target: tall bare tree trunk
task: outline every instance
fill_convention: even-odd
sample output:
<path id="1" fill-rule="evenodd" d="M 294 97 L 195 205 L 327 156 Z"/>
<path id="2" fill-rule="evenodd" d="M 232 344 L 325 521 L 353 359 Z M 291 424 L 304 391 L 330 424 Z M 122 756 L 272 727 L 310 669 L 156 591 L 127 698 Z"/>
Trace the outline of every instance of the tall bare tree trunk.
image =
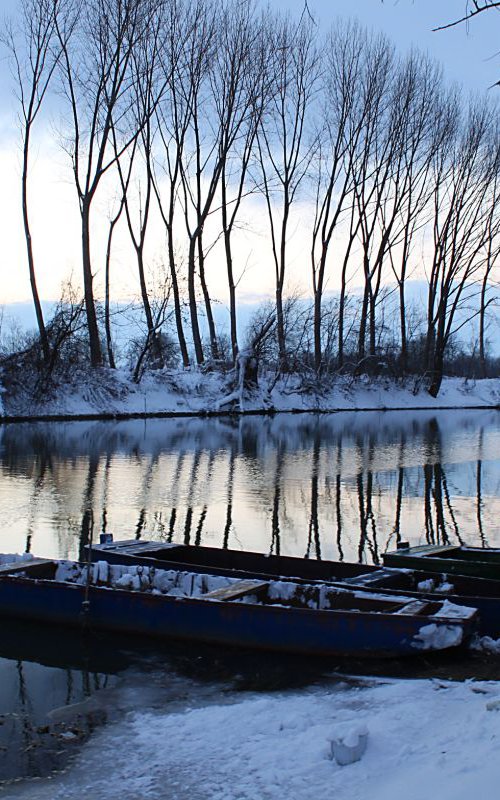
<path id="1" fill-rule="evenodd" d="M 363 297 L 360 314 L 360 318 L 358 338 L 358 362 L 365 358 L 366 350 L 366 334 L 369 298 L 369 287 L 367 282 L 364 288 Z"/>
<path id="2" fill-rule="evenodd" d="M 29 220 L 27 192 L 30 130 L 26 129 L 23 151 L 22 190 L 22 204 L 23 220 L 26 243 L 30 283 L 42 350 L 44 362 L 48 364 L 50 360 L 50 348 L 49 341 L 44 321 L 43 313 L 38 291 L 33 252 L 32 239 Z"/>
<path id="3" fill-rule="evenodd" d="M 106 348 L 109 365 L 112 369 L 116 369 L 112 344 L 111 324 L 110 313 L 110 277 L 111 255 L 112 242 L 114 230 L 120 216 L 123 205 L 122 203 L 119 213 L 111 221 L 108 236 L 105 264 L 105 292 L 104 315 L 104 319 L 106 338 Z"/>
<path id="4" fill-rule="evenodd" d="M 177 335 L 184 368 L 189 367 L 190 361 L 183 326 L 181 302 L 178 281 L 173 240 L 170 229 L 167 231 L 168 241 L 168 251 L 170 272 L 172 283 L 172 288 L 174 300 L 174 311 Z"/>
<path id="5" fill-rule="evenodd" d="M 195 284 L 195 252 L 197 241 L 196 237 L 191 237 L 189 244 L 188 263 L 188 284 L 189 306 L 192 334 L 196 360 L 198 365 L 204 364 L 204 355 L 199 325 Z"/>
<path id="6" fill-rule="evenodd" d="M 236 287 L 235 285 L 230 230 L 226 227 L 224 234 L 224 242 L 228 280 L 230 315 L 230 332 L 231 348 L 233 363 L 236 363 L 238 352 L 237 325 Z M 223 214 L 225 207 L 223 203 Z"/>
<path id="7" fill-rule="evenodd" d="M 408 367 L 408 350 L 407 341 L 406 318 L 406 309 L 405 286 L 404 279 L 398 282 L 399 297 L 400 317 L 400 364 L 402 372 L 405 373 Z"/>
<path id="8" fill-rule="evenodd" d="M 201 229 L 198 235 L 198 269 L 205 305 L 210 342 L 211 356 L 213 360 L 219 360 L 219 351 L 215 323 L 212 310 L 211 300 L 205 276 L 205 255 L 203 249 L 203 237 Z"/>
<path id="9" fill-rule="evenodd" d="M 90 202 L 87 197 L 82 201 L 81 208 L 82 232 L 82 257 L 84 284 L 84 295 L 88 329 L 91 364 L 94 368 L 102 366 L 102 352 L 99 334 L 93 289 L 93 277 L 91 264 L 90 245 L 90 228 L 89 224 L 90 210 Z"/>
<path id="10" fill-rule="evenodd" d="M 479 358 L 481 375 L 483 378 L 487 378 L 486 357 L 485 337 L 486 307 L 487 307 L 486 296 L 488 285 L 489 272 L 486 271 L 482 281 L 480 299 L 479 322 Z"/>

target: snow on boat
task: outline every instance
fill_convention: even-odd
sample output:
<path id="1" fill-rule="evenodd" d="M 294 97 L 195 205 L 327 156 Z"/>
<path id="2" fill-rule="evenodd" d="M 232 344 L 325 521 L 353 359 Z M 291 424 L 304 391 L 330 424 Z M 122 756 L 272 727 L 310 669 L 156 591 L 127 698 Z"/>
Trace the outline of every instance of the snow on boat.
<path id="1" fill-rule="evenodd" d="M 479 634 L 500 638 L 500 581 L 452 574 L 445 569 L 440 572 L 425 569 L 426 562 L 422 559 L 411 564 L 402 559 L 392 566 L 381 567 L 365 564 L 309 559 L 199 546 L 149 541 L 123 540 L 94 545 L 87 549 L 87 556 L 93 560 L 101 559 L 113 563 L 149 565 L 164 569 L 183 569 L 236 577 L 269 580 L 293 578 L 297 581 L 320 581 L 351 588 L 361 588 L 367 592 L 390 592 L 424 600 L 447 598 L 452 603 L 477 609 L 479 613 Z M 421 565 L 419 569 L 413 567 L 414 563 Z"/>
<path id="2" fill-rule="evenodd" d="M 242 579 L 175 569 L 165 570 L 143 565 L 116 565 L 103 561 L 87 564 L 78 562 L 2 556 L 0 571 L 0 614 L 53 625 L 91 628 L 134 634 L 321 656 L 400 656 L 455 647 L 463 643 L 475 631 L 476 611 L 443 601 L 424 602 L 388 594 L 379 595 L 321 584 L 302 584 L 291 581 Z"/>

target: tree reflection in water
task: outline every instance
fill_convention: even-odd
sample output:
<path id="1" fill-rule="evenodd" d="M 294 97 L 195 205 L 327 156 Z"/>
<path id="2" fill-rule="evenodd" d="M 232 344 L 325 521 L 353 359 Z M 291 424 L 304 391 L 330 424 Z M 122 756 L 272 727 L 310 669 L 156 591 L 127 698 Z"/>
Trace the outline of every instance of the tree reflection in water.
<path id="1" fill-rule="evenodd" d="M 37 777 L 50 774 L 54 770 L 63 767 L 76 746 L 85 740 L 96 726 L 106 722 L 106 711 L 89 701 L 99 691 L 114 686 L 117 679 L 111 673 L 92 671 L 84 666 L 87 655 L 79 644 L 83 656 L 82 665 L 69 667 L 63 663 L 66 644 L 70 653 L 74 652 L 71 645 L 73 634 L 66 634 L 65 647 L 61 647 L 60 636 L 40 635 L 36 628 L 26 623 L 19 623 L 15 630 L 4 629 L 0 652 L 0 782 L 25 777 Z"/>
<path id="2" fill-rule="evenodd" d="M 401 542 L 497 544 L 494 532 L 500 507 L 500 419 L 497 411 L 438 412 L 378 412 L 205 419 L 158 420 L 96 423 L 9 425 L 1 429 L 0 517 L 8 551 L 30 549 L 40 555 L 76 557 L 94 534 L 93 524 L 119 538 L 149 538 L 288 554 L 379 563 L 381 553 Z"/>

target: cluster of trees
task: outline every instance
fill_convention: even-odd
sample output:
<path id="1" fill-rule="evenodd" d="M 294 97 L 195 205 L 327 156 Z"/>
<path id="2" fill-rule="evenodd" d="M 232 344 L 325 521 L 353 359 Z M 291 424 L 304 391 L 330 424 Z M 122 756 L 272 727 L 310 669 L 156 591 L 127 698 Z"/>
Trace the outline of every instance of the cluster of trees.
<path id="1" fill-rule="evenodd" d="M 273 337 L 276 362 L 281 372 L 293 368 L 298 350 L 314 374 L 346 368 L 348 361 L 361 369 L 380 358 L 386 323 L 388 285 L 397 299 L 390 310 L 398 329 L 390 344 L 402 373 L 419 367 L 427 375 L 430 394 L 439 393 L 446 353 L 457 329 L 476 316 L 479 363 L 486 369 L 486 321 L 500 246 L 500 133 L 497 108 L 485 99 L 464 99 L 461 89 L 445 85 L 439 66 L 418 51 L 401 58 L 385 37 L 367 32 L 357 23 L 338 24 L 322 35 L 306 9 L 298 19 L 261 9 L 250 0 L 22 0 L 19 27 L 7 27 L 2 38 L 11 51 L 20 104 L 23 142 L 22 205 L 30 277 L 44 362 L 50 364 L 53 344 L 38 295 L 29 213 L 29 167 L 32 132 L 49 91 L 57 92 L 63 120 L 61 143 L 70 159 L 80 213 L 84 304 L 91 365 L 114 364 L 111 305 L 113 235 L 118 224 L 126 226 L 135 258 L 147 336 L 139 357 L 159 366 L 164 364 L 163 332 L 168 310 L 183 366 L 218 361 L 222 354 L 207 274 L 207 261 L 217 259 L 217 269 L 228 280 L 230 356 L 238 359 L 237 286 L 242 266 L 236 239 L 240 226 L 249 226 L 249 196 L 267 221 L 269 256 L 275 274 L 275 299 L 262 324 Z M 308 239 L 308 257 L 301 274 L 308 277 L 312 298 L 299 342 L 287 294 L 291 237 L 298 219 Z M 117 199 L 109 223 L 103 295 L 97 303 L 94 277 L 98 266 L 90 238 L 95 226 L 104 224 L 95 199 L 112 186 Z M 165 233 L 166 282 L 161 293 L 148 284 L 147 244 L 153 215 L 160 217 Z M 406 296 L 408 279 L 417 276 L 426 280 L 425 313 L 416 325 Z M 352 285 L 362 287 L 354 303 Z M 339 286 L 335 296 L 327 288 Z"/>

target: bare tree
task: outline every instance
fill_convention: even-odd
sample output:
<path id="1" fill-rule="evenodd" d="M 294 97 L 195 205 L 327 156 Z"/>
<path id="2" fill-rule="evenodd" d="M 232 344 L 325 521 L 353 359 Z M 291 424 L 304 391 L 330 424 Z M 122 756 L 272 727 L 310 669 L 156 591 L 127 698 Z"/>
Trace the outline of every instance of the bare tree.
<path id="1" fill-rule="evenodd" d="M 130 147 L 129 164 L 127 171 L 123 171 L 117 128 L 112 124 L 111 137 L 121 189 L 128 230 L 136 257 L 142 303 L 152 350 L 159 367 L 163 366 L 160 342 L 157 336 L 146 279 L 145 262 L 145 246 L 151 215 L 152 200 L 154 200 L 153 177 L 153 149 L 157 128 L 157 120 L 155 112 L 170 81 L 168 75 L 166 80 L 159 69 L 159 54 L 163 48 L 163 36 L 164 22 L 161 5 L 158 12 L 150 16 L 147 36 L 141 37 L 132 53 L 131 64 L 131 114 L 129 138 L 133 140 Z M 131 176 L 134 165 L 137 166 L 138 197 L 131 198 L 130 194 Z M 138 219 L 134 221 L 134 212 L 133 205 L 138 205 Z M 126 159 L 128 151 L 122 154 Z"/>
<path id="2" fill-rule="evenodd" d="M 395 76 L 395 65 L 393 48 L 384 37 L 378 37 L 370 43 L 362 79 L 362 127 L 361 134 L 354 143 L 355 150 L 349 155 L 354 171 L 354 194 L 359 224 L 364 290 L 361 311 L 358 344 L 358 360 L 365 358 L 365 341 L 367 326 L 370 319 L 370 352 L 375 349 L 374 335 L 376 302 L 381 280 L 381 270 L 382 256 L 389 233 L 378 236 L 380 229 L 380 209 L 389 190 L 393 165 L 399 145 L 397 123 L 393 115 L 391 92 L 390 88 Z"/>
<path id="3" fill-rule="evenodd" d="M 500 251 L 500 139 L 498 129 L 496 125 L 493 136 L 491 156 L 492 160 L 492 176 L 486 205 L 484 245 L 482 275 L 480 281 L 479 323 L 479 334 L 478 338 L 479 350 L 480 373 L 483 378 L 487 377 L 486 348 L 487 312 L 490 306 L 496 302 L 497 298 L 494 291 L 494 273 L 499 263 Z"/>
<path id="4" fill-rule="evenodd" d="M 430 376 L 429 393 L 436 398 L 442 382 L 445 351 L 452 334 L 467 321 L 457 318 L 475 288 L 473 283 L 484 262 L 484 247 L 488 238 L 487 209 L 492 177 L 491 143 L 493 111 L 484 101 L 470 104 L 465 120 L 459 120 L 460 127 L 448 150 L 443 154 L 443 147 L 437 157 L 434 194 L 434 217 L 433 226 L 434 240 L 433 257 L 429 272 L 428 311 L 426 349 L 428 368 Z"/>
<path id="5" fill-rule="evenodd" d="M 247 186 L 247 175 L 253 154 L 256 135 L 271 91 L 270 73 L 268 67 L 270 54 L 267 36 L 266 17 L 255 20 L 252 5 L 241 5 L 226 17 L 222 27 L 212 83 L 212 90 L 220 121 L 219 133 L 221 140 L 219 149 L 222 156 L 222 165 L 220 181 L 221 196 L 222 225 L 228 282 L 230 311 L 230 333 L 233 362 L 236 363 L 238 353 L 236 283 L 232 244 L 232 236 Z"/>
<path id="6" fill-rule="evenodd" d="M 189 367 L 190 361 L 184 330 L 180 281 L 177 261 L 174 223 L 180 187 L 181 167 L 188 128 L 191 115 L 191 96 L 186 90 L 187 83 L 186 76 L 189 60 L 189 54 L 192 48 L 191 40 L 195 35 L 199 10 L 198 4 L 192 10 L 178 2 L 173 2 L 169 8 L 167 31 L 164 47 L 160 53 L 160 62 L 163 79 L 168 82 L 168 90 L 162 97 L 155 111 L 158 125 L 158 138 L 153 167 L 153 187 L 161 217 L 164 223 L 167 239 L 168 260 L 171 278 L 177 336 L 184 367 Z"/>
<path id="7" fill-rule="evenodd" d="M 436 150 L 440 148 L 448 132 L 447 121 L 440 112 L 439 101 L 441 96 L 440 85 L 442 78 L 441 70 L 426 57 L 414 52 L 403 67 L 397 86 L 396 96 L 400 104 L 402 145 L 392 178 L 392 201 L 387 215 L 387 204 L 382 205 L 381 214 L 383 231 L 392 230 L 392 236 L 387 241 L 387 253 L 398 288 L 399 304 L 400 365 L 404 373 L 408 365 L 408 325 L 405 286 L 411 267 L 411 259 L 417 233 L 423 230 L 429 221 L 429 202 L 433 191 L 432 169 Z"/>
<path id="8" fill-rule="evenodd" d="M 213 211 L 219 188 L 222 194 L 223 231 L 231 299 L 233 346 L 236 341 L 236 303 L 231 248 L 231 236 L 242 195 L 255 129 L 256 106 L 259 102 L 261 74 L 256 74 L 254 62 L 260 46 L 259 29 L 255 21 L 255 10 L 252 3 L 228 3 L 218 10 L 212 2 L 197 6 L 198 17 L 187 55 L 184 77 L 184 100 L 188 99 L 190 113 L 185 131 L 181 126 L 183 137 L 183 158 L 180 164 L 183 198 L 183 207 L 188 243 L 187 263 L 190 316 L 196 359 L 199 364 L 205 361 L 199 328 L 195 276 L 197 271 L 200 282 L 209 332 L 211 356 L 216 360 L 219 356 L 219 348 L 206 274 L 206 257 L 213 243 L 205 244 L 207 221 Z M 231 212 L 228 206 L 229 183 L 234 179 L 234 161 L 229 165 L 229 157 L 241 144 L 243 153 L 236 169 L 239 176 L 236 198 Z"/>
<path id="9" fill-rule="evenodd" d="M 113 351 L 111 325 L 111 303 L 110 282 L 112 246 L 115 229 L 122 215 L 128 193 L 128 188 L 130 183 L 136 148 L 136 139 L 132 145 L 132 151 L 129 158 L 129 162 L 125 179 L 120 181 L 121 185 L 121 193 L 116 211 L 110 215 L 105 260 L 105 286 L 104 309 L 104 321 L 106 340 L 106 347 L 109 366 L 114 370 L 116 366 Z M 123 177 L 123 171 L 119 174 Z"/>
<path id="10" fill-rule="evenodd" d="M 180 170 L 183 199 L 184 218 L 188 240 L 188 252 L 187 259 L 189 306 L 193 341 L 197 363 L 201 365 L 205 361 L 198 317 L 198 308 L 195 277 L 197 267 L 204 298 L 213 357 L 217 357 L 217 342 L 208 289 L 206 285 L 203 238 L 204 227 L 212 206 L 220 175 L 216 151 L 217 138 L 210 134 L 210 121 L 206 115 L 207 109 L 205 100 L 210 67 L 216 52 L 216 41 L 218 22 L 218 10 L 211 1 L 196 3 L 197 20 L 186 49 L 184 81 L 180 88 L 188 102 L 190 111 L 183 149 L 184 157 L 180 163 Z"/>
<path id="11" fill-rule="evenodd" d="M 102 178 L 116 160 L 116 154 L 108 155 L 111 131 L 127 113 L 130 107 L 131 67 L 132 54 L 139 41 L 147 35 L 151 16 L 152 0 L 78 0 L 78 15 L 74 35 L 68 40 L 66 29 L 57 23 L 56 28 L 62 53 L 60 63 L 63 89 L 69 104 L 71 122 L 66 141 L 66 148 L 71 158 L 81 217 L 82 235 L 82 259 L 84 290 L 92 366 L 101 366 L 102 354 L 95 304 L 91 250 L 91 208 Z M 135 130 L 130 138 L 121 145 L 124 152 L 137 134 Z"/>
<path id="12" fill-rule="evenodd" d="M 308 114 L 316 91 L 319 68 L 319 58 L 316 46 L 313 22 L 303 15 L 297 24 L 287 17 L 275 19 L 273 27 L 268 33 L 275 59 L 272 65 L 275 90 L 267 112 L 263 117 L 257 136 L 258 156 L 262 177 L 262 186 L 267 209 L 270 228 L 272 252 L 275 270 L 277 331 L 280 369 L 287 370 L 287 360 L 283 299 L 287 261 L 287 248 L 291 208 L 298 195 L 299 188 L 308 171 L 316 145 L 307 134 Z"/>
<path id="13" fill-rule="evenodd" d="M 404 371 L 407 364 L 407 342 L 405 285 L 412 248 L 416 233 L 424 228 L 429 219 L 429 200 L 433 189 L 432 170 L 434 154 L 441 146 L 448 131 L 446 124 L 442 124 L 438 103 L 441 71 L 424 56 L 414 53 L 388 73 L 390 81 L 385 88 L 389 106 L 379 105 L 378 109 L 381 113 L 375 125 L 373 139 L 372 169 L 363 175 L 357 199 L 361 221 L 360 225 L 364 267 L 365 289 L 361 314 L 358 351 L 359 359 L 365 356 L 365 331 L 367 323 L 369 330 L 369 356 L 374 357 L 377 352 L 377 305 L 383 301 L 382 288 L 386 278 L 386 266 L 388 261 L 397 282 L 400 311 L 400 361 Z"/>
<path id="14" fill-rule="evenodd" d="M 363 52 L 367 45 L 367 36 L 357 23 L 338 26 L 332 30 L 324 48 L 323 80 L 319 100 L 324 109 L 322 122 L 318 138 L 317 167 L 314 177 L 315 189 L 315 216 L 312 230 L 311 259 L 314 300 L 314 363 L 317 374 L 321 371 L 323 363 L 322 324 L 322 306 L 328 256 L 333 235 L 347 218 L 351 217 L 350 233 L 347 237 L 346 254 L 341 280 L 342 285 L 339 312 L 343 315 L 345 296 L 347 260 L 357 229 L 352 216 L 353 169 L 347 153 L 356 151 L 356 142 L 360 135 L 362 116 L 356 113 L 359 102 L 358 92 L 363 68 Z"/>
<path id="15" fill-rule="evenodd" d="M 8 22 L 0 38 L 11 56 L 17 96 L 20 108 L 20 123 L 22 139 L 22 211 L 31 289 L 44 361 L 48 364 L 50 357 L 50 347 L 37 285 L 33 244 L 29 213 L 29 187 L 28 183 L 31 138 L 34 124 L 40 112 L 60 56 L 60 49 L 56 41 L 56 20 L 65 13 L 67 3 L 63 0 L 20 0 L 19 28 Z M 69 35 L 72 28 L 68 28 L 65 35 Z"/>

